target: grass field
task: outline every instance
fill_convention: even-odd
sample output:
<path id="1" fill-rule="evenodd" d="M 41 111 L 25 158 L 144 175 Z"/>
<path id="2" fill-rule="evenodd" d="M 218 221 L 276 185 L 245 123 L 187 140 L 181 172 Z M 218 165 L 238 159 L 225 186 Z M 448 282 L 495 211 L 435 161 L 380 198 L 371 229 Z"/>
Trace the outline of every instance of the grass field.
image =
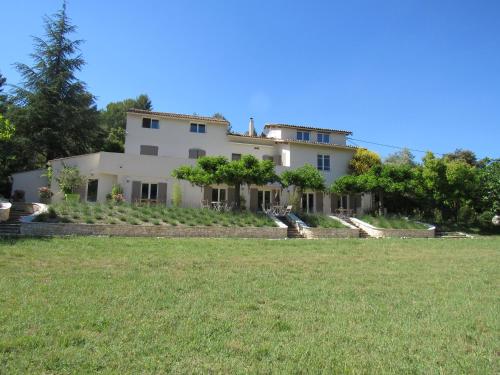
<path id="1" fill-rule="evenodd" d="M 499 281 L 500 277 L 500 237 L 460 240 L 326 240 L 304 241 L 110 238 L 80 237 L 81 238 L 0 240 L 0 373 L 211 373 L 333 373 L 490 374 L 499 373 L 500 331 Z"/>

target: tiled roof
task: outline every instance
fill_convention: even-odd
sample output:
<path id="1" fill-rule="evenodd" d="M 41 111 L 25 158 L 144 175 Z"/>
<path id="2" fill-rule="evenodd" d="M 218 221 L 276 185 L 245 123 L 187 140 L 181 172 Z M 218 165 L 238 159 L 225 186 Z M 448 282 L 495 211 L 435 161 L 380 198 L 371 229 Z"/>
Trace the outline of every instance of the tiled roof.
<path id="1" fill-rule="evenodd" d="M 348 135 L 353 133 L 350 131 L 340 130 L 314 127 L 306 125 L 293 125 L 289 124 L 271 123 L 267 123 L 269 124 L 265 124 L 264 128 L 287 128 L 300 129 L 313 130 L 326 132 L 330 132 L 344 134 Z"/>
<path id="2" fill-rule="evenodd" d="M 164 117 L 168 118 L 181 119 L 193 120 L 209 122 L 218 123 L 228 125 L 229 121 L 212 117 L 193 115 L 182 114 L 162 112 L 157 112 L 138 109 L 130 109 L 126 112 L 131 113 L 140 114 L 154 116 Z"/>
<path id="3" fill-rule="evenodd" d="M 343 145 L 331 143 L 326 143 L 310 141 L 305 141 L 293 139 L 285 139 L 281 142 L 288 143 L 294 143 L 310 145 L 314 145 L 330 147 L 336 148 L 357 149 L 358 149 L 358 147 L 349 145 Z"/>

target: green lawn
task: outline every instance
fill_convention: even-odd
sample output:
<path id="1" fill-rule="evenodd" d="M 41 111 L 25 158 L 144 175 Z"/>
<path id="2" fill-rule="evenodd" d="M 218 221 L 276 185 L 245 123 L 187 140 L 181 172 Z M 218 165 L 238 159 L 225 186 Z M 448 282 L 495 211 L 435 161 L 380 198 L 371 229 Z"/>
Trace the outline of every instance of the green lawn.
<path id="1" fill-rule="evenodd" d="M 425 239 L 403 240 L 257 240 L 149 239 L 80 237 L 76 238 L 0 240 L 0 374 L 51 373 L 226 373 L 423 374 L 499 374 L 500 326 L 500 237 L 459 240 Z"/>
<path id="2" fill-rule="evenodd" d="M 346 228 L 343 224 L 337 220 L 333 219 L 326 215 L 321 214 L 317 214 L 297 213 L 296 215 L 310 227 L 329 228 Z"/>
<path id="3" fill-rule="evenodd" d="M 365 215 L 359 218 L 359 219 L 372 225 L 378 228 L 397 229 L 426 229 L 429 228 L 425 225 L 414 221 L 399 217 L 393 216 L 377 216 Z"/>
<path id="4" fill-rule="evenodd" d="M 104 204 L 97 203 L 93 204 L 70 202 L 65 202 L 51 205 L 49 213 L 41 215 L 37 218 L 38 221 L 97 224 L 122 224 L 145 225 L 190 226 L 233 226 L 272 227 L 277 225 L 267 215 L 248 212 L 223 212 L 207 209 L 184 208 L 166 207 L 162 205 L 145 205 L 115 204 L 111 202 Z"/>

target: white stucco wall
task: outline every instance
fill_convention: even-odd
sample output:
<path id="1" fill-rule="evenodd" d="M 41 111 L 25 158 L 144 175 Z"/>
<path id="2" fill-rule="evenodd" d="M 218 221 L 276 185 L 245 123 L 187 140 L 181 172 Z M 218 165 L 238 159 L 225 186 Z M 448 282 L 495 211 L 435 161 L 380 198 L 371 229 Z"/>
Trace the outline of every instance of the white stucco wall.
<path id="1" fill-rule="evenodd" d="M 328 130 L 322 131 L 311 130 L 303 129 L 288 128 L 284 127 L 285 128 L 267 128 L 265 133 L 269 137 L 286 140 L 297 140 L 297 131 L 305 131 L 310 133 L 310 141 L 315 142 L 317 141 L 317 133 L 325 133 L 330 135 L 330 141 L 329 143 L 341 145 L 346 145 L 346 135 L 341 133 L 329 132 Z"/>
<path id="2" fill-rule="evenodd" d="M 334 180 L 343 175 L 347 174 L 348 170 L 348 165 L 356 149 L 346 149 L 325 147 L 297 144 L 290 144 L 290 168 L 297 168 L 302 166 L 307 163 L 317 167 L 317 154 L 330 155 L 330 172 L 323 171 L 327 185 L 331 184 Z"/>
<path id="3" fill-rule="evenodd" d="M 125 150 L 125 154 L 140 155 L 140 145 L 153 145 L 159 147 L 158 155 L 175 157 L 188 158 L 188 149 L 197 148 L 205 150 L 209 154 L 216 154 L 220 148 L 222 143 L 227 143 L 226 139 L 227 127 L 223 124 L 181 119 L 170 119 L 154 116 L 133 114 L 129 113 L 127 118 Z M 143 117 L 149 117 L 159 120 L 159 129 L 142 128 L 142 121 Z M 190 132 L 190 124 L 193 123 L 204 123 L 206 126 L 206 133 L 194 133 Z M 228 151 L 226 148 L 226 155 Z"/>
<path id="4" fill-rule="evenodd" d="M 48 185 L 48 180 L 46 176 L 41 177 L 47 171 L 44 169 L 37 169 L 29 171 L 16 173 L 12 174 L 13 181 L 12 190 L 13 193 L 16 190 L 23 190 L 25 193 L 25 202 L 39 202 L 39 195 L 38 188 Z"/>

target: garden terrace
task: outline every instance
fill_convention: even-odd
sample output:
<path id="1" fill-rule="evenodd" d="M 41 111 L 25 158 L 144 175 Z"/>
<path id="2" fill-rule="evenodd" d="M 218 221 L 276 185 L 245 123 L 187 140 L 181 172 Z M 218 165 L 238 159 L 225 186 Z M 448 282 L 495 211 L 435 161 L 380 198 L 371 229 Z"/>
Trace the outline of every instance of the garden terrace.
<path id="1" fill-rule="evenodd" d="M 310 214 L 301 212 L 296 214 L 300 219 L 310 227 L 315 228 L 346 228 L 340 221 L 333 219 L 326 215 L 320 214 Z"/>
<path id="2" fill-rule="evenodd" d="M 365 215 L 359 218 L 359 219 L 377 228 L 390 229 L 426 229 L 429 227 L 427 225 L 413 221 L 403 217 L 395 216 L 377 216 Z"/>
<path id="3" fill-rule="evenodd" d="M 258 214 L 247 212 L 220 212 L 206 209 L 184 208 L 167 207 L 159 205 L 133 205 L 122 203 L 91 204 L 71 202 L 65 202 L 51 205 L 48 212 L 37 217 L 36 221 L 52 223 L 105 224 L 112 224 L 116 225 L 125 224 L 152 226 L 218 226 L 227 227 L 231 226 L 244 227 L 276 227 L 274 221 L 264 214 Z"/>

